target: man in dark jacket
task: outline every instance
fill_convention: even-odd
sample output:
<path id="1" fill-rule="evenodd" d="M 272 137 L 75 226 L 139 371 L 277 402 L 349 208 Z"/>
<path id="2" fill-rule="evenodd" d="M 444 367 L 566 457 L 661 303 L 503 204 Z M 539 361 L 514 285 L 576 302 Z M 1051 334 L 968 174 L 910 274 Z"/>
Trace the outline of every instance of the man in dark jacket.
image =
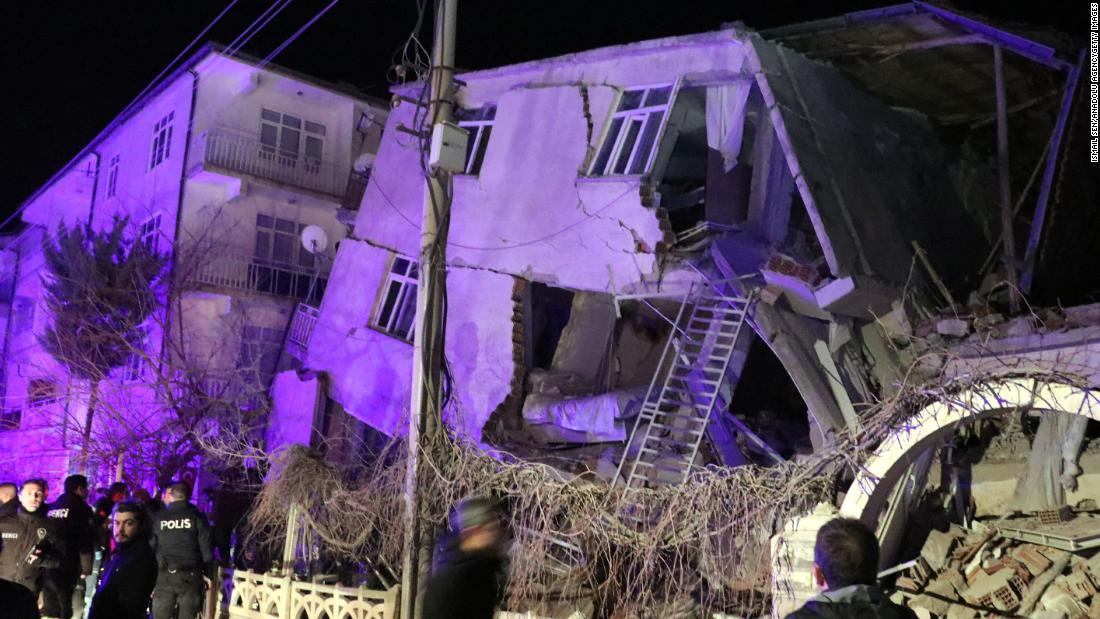
<path id="1" fill-rule="evenodd" d="M 428 581 L 423 602 L 422 619 L 443 619 L 460 617 L 464 619 L 491 619 L 503 597 L 503 526 L 497 506 L 490 499 L 477 497 L 463 501 L 452 511 L 451 528 L 458 536 L 458 546 L 445 560 L 444 564 Z"/>
<path id="2" fill-rule="evenodd" d="M 70 619 L 73 615 L 74 592 L 81 578 L 91 573 L 94 547 L 93 512 L 87 502 L 88 490 L 88 479 L 82 475 L 71 475 L 64 481 L 64 492 L 59 499 L 46 507 L 46 514 L 66 550 L 59 567 L 46 570 L 43 580 L 44 614 L 48 617 Z"/>
<path id="3" fill-rule="evenodd" d="M 153 619 L 194 619 L 202 608 L 204 583 L 209 587 L 213 566 L 211 543 L 211 530 L 204 515 L 190 502 L 191 487 L 182 481 L 169 486 L 162 497 L 167 506 L 153 517 L 152 535 L 151 542 L 156 555 L 158 569 L 157 584 L 153 598 Z"/>
<path id="4" fill-rule="evenodd" d="M 879 545 L 874 533 L 858 520 L 838 518 L 825 524 L 817 534 L 814 553 L 814 575 L 817 582 L 825 591 L 810 599 L 800 610 L 788 615 L 786 619 L 917 619 L 914 612 L 890 601 L 882 590 L 876 585 L 879 556 Z"/>
<path id="5" fill-rule="evenodd" d="M 20 504 L 14 512 L 0 518 L 0 579 L 7 580 L 21 585 L 28 589 L 37 597 L 39 590 L 39 580 L 44 569 L 59 567 L 64 546 L 53 533 L 44 512 L 41 508 L 45 494 L 45 482 L 38 479 L 29 479 L 21 487 L 18 500 Z"/>
<path id="6" fill-rule="evenodd" d="M 148 523 L 142 506 L 132 502 L 122 502 L 115 507 L 112 522 L 112 534 L 116 545 L 115 550 L 104 569 L 100 584 L 91 603 L 88 619 L 145 619 L 150 600 L 156 581 L 156 561 L 147 536 Z"/>
<path id="7" fill-rule="evenodd" d="M 109 488 L 104 495 L 97 500 L 94 506 L 94 522 L 98 547 L 102 550 L 105 558 L 110 553 L 112 536 L 111 531 L 111 519 L 114 506 L 125 498 L 127 493 L 127 485 L 122 482 L 115 482 Z"/>

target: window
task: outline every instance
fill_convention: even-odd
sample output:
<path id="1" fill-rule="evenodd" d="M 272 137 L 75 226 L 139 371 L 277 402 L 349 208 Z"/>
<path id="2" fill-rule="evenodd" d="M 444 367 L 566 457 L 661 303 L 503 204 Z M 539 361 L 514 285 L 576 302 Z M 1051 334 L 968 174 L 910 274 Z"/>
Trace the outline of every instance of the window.
<path id="1" fill-rule="evenodd" d="M 58 398 L 57 386 L 54 382 L 47 379 L 31 379 L 28 384 L 27 399 L 28 407 L 42 407 L 56 402 Z"/>
<path id="2" fill-rule="evenodd" d="M 459 110 L 456 114 L 458 124 L 469 132 L 465 162 L 464 174 L 475 175 L 479 174 L 485 155 L 492 131 L 496 109 L 496 105 L 488 105 L 479 109 L 473 110 Z"/>
<path id="3" fill-rule="evenodd" d="M 137 382 L 142 376 L 145 358 L 144 350 L 147 338 L 147 330 L 140 326 L 137 341 L 133 343 L 134 349 L 129 354 L 124 365 L 121 369 L 121 378 L 123 382 L 128 383 Z"/>
<path id="4" fill-rule="evenodd" d="M 264 214 L 257 214 L 254 254 L 250 275 L 253 288 L 260 291 L 312 301 L 319 301 L 327 284 L 327 279 L 319 274 L 317 258 L 300 244 L 300 236 L 305 224 Z"/>
<path id="5" fill-rule="evenodd" d="M 382 331 L 408 341 L 413 341 L 418 281 L 418 264 L 407 258 L 395 256 L 388 276 L 383 288 L 384 297 L 375 321 L 375 326 Z"/>
<path id="6" fill-rule="evenodd" d="M 20 428 L 22 409 L 9 409 L 7 410 L 0 410 L 0 431 L 11 430 L 16 430 Z"/>
<path id="7" fill-rule="evenodd" d="M 242 330 L 237 361 L 237 369 L 247 377 L 254 377 L 265 382 L 274 375 L 278 363 L 283 335 L 283 330 L 251 325 L 244 325 Z"/>
<path id="8" fill-rule="evenodd" d="M 643 174 L 647 172 L 652 160 L 656 142 L 669 106 L 673 90 L 673 84 L 624 91 L 598 154 L 590 170 L 591 175 L 604 175 Z"/>
<path id="9" fill-rule="evenodd" d="M 289 167 L 298 167 L 299 162 L 307 172 L 319 172 L 322 163 L 326 130 L 324 125 L 261 107 L 260 145 L 260 156 Z"/>
<path id="10" fill-rule="evenodd" d="M 11 329 L 13 334 L 19 334 L 28 331 L 34 326 L 35 302 L 33 298 L 25 296 L 16 296 L 13 300 L 12 316 L 11 321 Z"/>
<path id="11" fill-rule="evenodd" d="M 139 226 L 138 235 L 139 242 L 152 252 L 159 252 L 159 248 L 161 221 L 161 214 L 158 213 L 144 222 Z"/>
<path id="12" fill-rule="evenodd" d="M 109 161 L 106 188 L 106 197 L 111 198 L 117 196 L 117 189 L 120 155 L 115 154 Z"/>
<path id="13" fill-rule="evenodd" d="M 158 122 L 157 122 L 153 130 L 153 135 L 151 147 L 150 164 L 149 169 L 152 170 L 169 157 L 170 153 L 174 112 L 170 112 Z"/>

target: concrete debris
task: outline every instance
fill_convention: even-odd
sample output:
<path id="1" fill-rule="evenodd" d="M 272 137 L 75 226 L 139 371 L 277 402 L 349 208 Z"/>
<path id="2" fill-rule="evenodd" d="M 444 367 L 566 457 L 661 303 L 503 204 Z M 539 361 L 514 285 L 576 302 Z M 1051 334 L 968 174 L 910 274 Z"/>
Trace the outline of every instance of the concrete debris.
<path id="1" fill-rule="evenodd" d="M 970 619 L 995 613 L 1008 613 L 1034 617 L 1100 617 L 1100 554 L 1094 549 L 1069 553 L 1050 547 L 1009 538 L 996 529 L 997 523 L 978 521 L 972 530 L 953 525 L 946 531 L 932 531 L 912 566 L 896 580 L 896 589 L 907 594 L 909 607 L 920 616 L 936 619 Z M 1071 510 L 1058 509 L 1033 519 L 1053 520 L 1055 529 L 1076 515 Z"/>
<path id="2" fill-rule="evenodd" d="M 958 318 L 947 318 L 939 320 L 936 324 L 936 332 L 942 335 L 960 338 L 966 336 L 969 332 L 969 322 Z"/>

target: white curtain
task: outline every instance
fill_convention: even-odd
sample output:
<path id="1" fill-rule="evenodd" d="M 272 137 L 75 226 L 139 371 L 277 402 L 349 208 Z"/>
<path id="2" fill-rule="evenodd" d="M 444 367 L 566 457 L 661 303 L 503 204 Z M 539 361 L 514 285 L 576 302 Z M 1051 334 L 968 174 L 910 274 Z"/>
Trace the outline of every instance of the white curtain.
<path id="1" fill-rule="evenodd" d="M 723 157 L 725 171 L 729 172 L 736 164 L 740 152 L 744 127 L 746 105 L 752 82 L 747 80 L 732 83 L 707 87 L 706 100 L 707 141 L 709 147 L 720 152 Z"/>

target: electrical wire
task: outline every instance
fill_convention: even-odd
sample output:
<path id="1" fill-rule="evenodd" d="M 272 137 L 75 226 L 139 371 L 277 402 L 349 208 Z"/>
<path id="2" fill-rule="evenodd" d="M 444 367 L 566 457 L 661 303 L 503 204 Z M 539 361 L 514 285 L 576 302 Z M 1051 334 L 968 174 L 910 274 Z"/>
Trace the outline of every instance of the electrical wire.
<path id="1" fill-rule="evenodd" d="M 201 30 L 199 34 L 158 73 L 156 78 L 148 85 L 117 114 L 115 119 L 121 118 L 128 112 L 177 64 L 196 43 L 236 5 L 239 0 L 233 0 L 220 13 Z M 294 0 L 275 0 L 272 4 L 255 20 L 227 45 L 223 53 L 227 56 L 235 53 L 269 23 L 276 16 Z M 28 199 L 0 223 L 0 230 L 4 229 L 30 206 L 32 200 Z M 63 166 L 58 174 L 70 169 L 78 160 L 87 154 L 87 146 Z M 46 186 L 57 180 L 56 176 L 48 180 Z M 94 138 L 88 146 L 95 143 L 101 136 Z"/>
<path id="2" fill-rule="evenodd" d="M 339 0 L 332 0 L 329 4 L 316 14 L 275 49 L 257 65 L 257 69 L 261 69 L 269 63 L 279 54 L 283 51 L 339 2 Z"/>

